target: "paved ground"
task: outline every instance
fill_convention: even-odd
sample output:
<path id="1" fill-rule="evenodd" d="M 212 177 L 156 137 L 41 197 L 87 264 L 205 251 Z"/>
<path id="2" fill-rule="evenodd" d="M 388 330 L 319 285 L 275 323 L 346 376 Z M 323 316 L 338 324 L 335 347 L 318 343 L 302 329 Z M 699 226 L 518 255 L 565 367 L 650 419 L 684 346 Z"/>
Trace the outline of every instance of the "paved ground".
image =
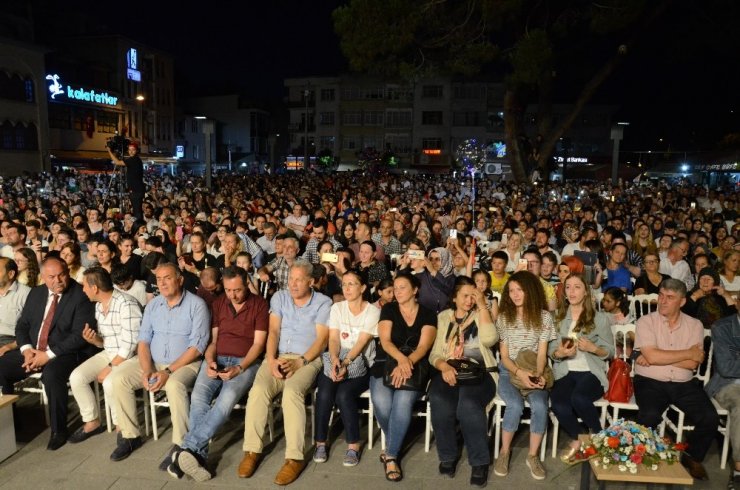
<path id="1" fill-rule="evenodd" d="M 43 412 L 34 404 L 36 397 L 24 396 L 16 411 L 20 451 L 0 464 L 0 487 L 4 489 L 135 489 L 139 490 L 185 488 L 197 485 L 191 480 L 176 480 L 156 468 L 170 447 L 171 432 L 167 426 L 158 442 L 148 437 L 143 447 L 126 460 L 116 463 L 110 461 L 109 456 L 115 445 L 115 435 L 107 432 L 78 445 L 67 444 L 56 452 L 46 450 L 49 432 L 44 423 Z M 344 468 L 341 462 L 345 447 L 340 433 L 328 460 L 325 464 L 310 463 L 302 475 L 290 488 L 315 490 L 328 486 L 345 490 L 375 488 L 433 489 L 438 490 L 469 487 L 470 467 L 463 461 L 454 480 L 440 477 L 437 470 L 438 462 L 433 442 L 430 453 L 424 453 L 421 424 L 415 423 L 412 427 L 402 465 L 405 477 L 402 483 L 386 482 L 378 458 L 380 449 L 378 440 L 372 450 L 364 450 L 360 464 L 353 468 Z M 236 469 L 241 459 L 242 423 L 243 411 L 234 413 L 222 431 L 213 439 L 211 461 L 217 472 L 215 478 L 201 485 L 223 488 L 278 488 L 272 482 L 283 461 L 284 442 L 280 433 L 267 449 L 265 459 L 252 479 L 246 480 L 237 478 Z M 579 488 L 580 468 L 569 468 L 549 456 L 545 462 L 549 477 L 540 483 L 532 479 L 524 463 L 527 437 L 526 428 L 515 439 L 510 475 L 505 478 L 495 477 L 492 471 L 487 487 L 521 489 L 534 487 Z M 710 482 L 696 482 L 695 489 L 725 489 L 729 470 L 719 470 L 718 446 L 714 446 L 705 463 L 710 475 Z M 609 486 L 609 488 L 642 489 L 646 485 Z M 77 418 L 70 423 L 73 428 L 80 424 Z M 165 427 L 168 422 L 162 411 Z"/>

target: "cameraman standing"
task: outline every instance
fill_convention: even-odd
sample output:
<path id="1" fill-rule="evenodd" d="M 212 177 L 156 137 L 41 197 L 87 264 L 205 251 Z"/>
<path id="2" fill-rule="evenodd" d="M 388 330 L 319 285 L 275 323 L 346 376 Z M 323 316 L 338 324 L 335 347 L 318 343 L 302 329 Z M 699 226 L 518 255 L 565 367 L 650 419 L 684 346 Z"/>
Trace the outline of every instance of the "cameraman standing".
<path id="1" fill-rule="evenodd" d="M 117 166 L 125 166 L 127 170 L 127 187 L 131 193 L 130 197 L 132 205 L 132 214 L 138 219 L 142 219 L 142 202 L 145 192 L 143 180 L 143 163 L 138 155 L 139 151 L 138 145 L 135 141 L 130 141 L 127 146 L 128 156 L 122 160 L 113 152 L 110 146 L 105 146 L 113 162 Z"/>

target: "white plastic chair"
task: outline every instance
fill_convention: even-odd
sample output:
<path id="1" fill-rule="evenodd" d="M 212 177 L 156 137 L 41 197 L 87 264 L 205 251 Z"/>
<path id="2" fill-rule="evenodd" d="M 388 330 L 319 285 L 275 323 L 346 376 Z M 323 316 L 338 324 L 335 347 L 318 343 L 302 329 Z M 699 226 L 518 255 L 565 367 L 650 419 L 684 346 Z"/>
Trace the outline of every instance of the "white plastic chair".
<path id="1" fill-rule="evenodd" d="M 495 409 L 492 423 L 494 427 L 494 459 L 498 458 L 500 448 L 502 431 L 503 415 L 503 410 L 506 406 L 505 400 L 501 399 L 498 388 L 492 403 Z M 546 427 L 540 447 L 540 460 L 544 461 L 546 456 L 547 434 L 547 429 Z M 520 418 L 520 424 L 526 424 L 531 425 L 531 418 Z M 500 361 L 500 352 L 496 352 L 497 363 L 500 370 L 502 365 Z M 524 402 L 524 408 L 531 408 L 525 397 Z M 551 410 L 549 411 L 551 420 L 553 419 Z M 497 384 L 498 387 L 498 379 Z"/>
<path id="2" fill-rule="evenodd" d="M 664 424 L 672 430 L 676 435 L 676 441 L 681 443 L 685 431 L 695 430 L 695 426 L 686 424 L 685 417 L 685 413 L 673 404 L 671 404 L 666 412 L 662 416 Z M 706 365 L 702 371 L 702 366 L 700 366 L 694 377 L 700 380 L 705 387 L 711 376 L 711 369 L 713 354 L 713 345 L 711 342 L 706 359 Z M 711 340 L 711 329 L 704 328 L 704 341 L 708 338 Z M 669 412 L 674 412 L 678 415 L 675 424 L 669 415 Z"/>
<path id="3" fill-rule="evenodd" d="M 714 397 L 710 398 L 720 418 L 720 423 L 718 427 L 718 431 L 723 437 L 722 449 L 720 459 L 720 468 L 725 469 L 729 452 L 730 434 L 731 421 L 729 411 L 721 406 Z M 722 417 L 725 418 L 723 426 Z"/>
<path id="4" fill-rule="evenodd" d="M 359 412 L 364 415 L 367 415 L 368 439 L 368 449 L 372 449 L 373 445 L 373 439 L 374 433 L 373 429 L 374 415 L 374 411 L 371 399 L 370 391 L 369 389 L 361 394 L 359 398 L 368 400 L 368 407 L 366 408 L 360 407 Z M 339 413 L 339 409 L 335 405 L 330 415 L 329 423 L 329 427 L 332 426 L 335 413 Z M 314 395 L 314 400 L 317 400 L 316 395 Z"/>
<path id="5" fill-rule="evenodd" d="M 430 450 L 432 432 L 431 415 L 431 409 L 428 395 L 425 393 L 421 399 L 417 403 L 416 407 L 422 406 L 422 408 L 413 410 L 412 415 L 416 417 L 420 417 L 425 419 L 425 438 L 424 449 L 427 454 Z M 385 435 L 381 429 L 381 448 L 385 451 Z"/>
<path id="6" fill-rule="evenodd" d="M 657 307 L 658 295 L 654 293 L 652 294 L 630 295 L 628 298 L 631 318 L 638 319 L 642 316 L 651 313 L 654 305 Z"/>

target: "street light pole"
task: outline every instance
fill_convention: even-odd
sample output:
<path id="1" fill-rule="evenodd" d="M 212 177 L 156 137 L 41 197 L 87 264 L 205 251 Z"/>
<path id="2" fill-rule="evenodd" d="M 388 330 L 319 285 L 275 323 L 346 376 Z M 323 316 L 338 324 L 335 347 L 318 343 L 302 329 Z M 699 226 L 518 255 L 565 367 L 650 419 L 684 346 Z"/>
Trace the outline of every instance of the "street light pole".
<path id="1" fill-rule="evenodd" d="M 143 129 L 143 106 L 145 98 L 143 94 L 137 94 L 136 99 L 139 103 L 139 115 L 138 128 L 140 143 L 141 143 L 140 147 L 144 144 Z"/>

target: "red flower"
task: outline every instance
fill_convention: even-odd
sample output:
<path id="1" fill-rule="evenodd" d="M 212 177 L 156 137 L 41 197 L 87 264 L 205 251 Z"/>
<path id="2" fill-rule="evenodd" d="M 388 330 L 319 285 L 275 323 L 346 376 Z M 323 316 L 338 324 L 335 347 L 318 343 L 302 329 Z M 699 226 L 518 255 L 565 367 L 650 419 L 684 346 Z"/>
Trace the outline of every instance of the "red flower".
<path id="1" fill-rule="evenodd" d="M 610 448 L 614 448 L 614 449 L 619 447 L 620 442 L 619 438 L 615 437 L 609 437 L 607 440 L 607 444 Z"/>
<path id="2" fill-rule="evenodd" d="M 688 448 L 688 444 L 684 442 L 679 442 L 674 445 L 674 446 L 676 450 L 680 451 L 684 451 Z"/>
<path id="3" fill-rule="evenodd" d="M 644 455 L 646 451 L 644 444 L 638 444 L 635 448 L 635 453 L 640 455 Z"/>
<path id="4" fill-rule="evenodd" d="M 585 454 L 588 456 L 592 456 L 598 453 L 595 447 L 593 446 L 588 446 L 585 450 Z"/>
<path id="5" fill-rule="evenodd" d="M 641 464 L 642 462 L 642 455 L 638 454 L 633 454 L 630 456 L 630 460 L 636 464 Z"/>

